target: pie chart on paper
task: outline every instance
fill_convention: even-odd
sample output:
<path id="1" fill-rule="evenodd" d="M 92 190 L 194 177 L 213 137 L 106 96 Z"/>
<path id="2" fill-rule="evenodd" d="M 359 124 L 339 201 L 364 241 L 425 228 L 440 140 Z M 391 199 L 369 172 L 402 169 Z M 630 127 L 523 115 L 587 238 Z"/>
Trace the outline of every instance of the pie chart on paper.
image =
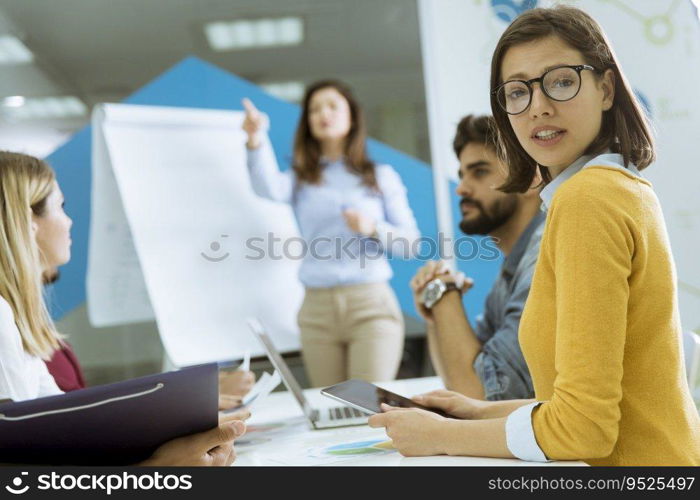
<path id="1" fill-rule="evenodd" d="M 394 450 L 393 446 L 390 441 L 380 440 L 372 440 L 370 441 L 364 441 L 340 444 L 329 447 L 324 450 L 327 455 L 336 456 L 343 456 L 362 455 L 380 453 L 384 453 Z"/>

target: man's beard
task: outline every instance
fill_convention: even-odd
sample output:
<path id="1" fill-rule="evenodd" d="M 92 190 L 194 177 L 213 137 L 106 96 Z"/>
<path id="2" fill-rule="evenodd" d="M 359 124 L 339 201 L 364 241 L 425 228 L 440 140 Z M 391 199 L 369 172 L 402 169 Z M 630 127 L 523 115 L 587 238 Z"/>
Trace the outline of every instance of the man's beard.
<path id="1" fill-rule="evenodd" d="M 499 228 L 511 218 L 517 209 L 518 203 L 517 194 L 509 194 L 499 199 L 492 204 L 488 214 L 480 202 L 467 197 L 461 198 L 460 207 L 462 203 L 469 203 L 479 210 L 479 215 L 474 219 L 467 220 L 461 219 L 459 226 L 462 232 L 471 235 L 487 235 Z"/>

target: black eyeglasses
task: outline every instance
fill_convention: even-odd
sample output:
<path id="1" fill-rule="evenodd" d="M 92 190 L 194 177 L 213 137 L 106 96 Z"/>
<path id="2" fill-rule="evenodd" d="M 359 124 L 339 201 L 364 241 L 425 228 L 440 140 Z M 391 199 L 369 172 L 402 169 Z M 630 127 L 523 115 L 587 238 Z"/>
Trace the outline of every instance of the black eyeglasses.
<path id="1" fill-rule="evenodd" d="M 500 107 L 507 113 L 511 115 L 516 115 L 525 111 L 531 103 L 533 90 L 533 83 L 538 82 L 545 95 L 553 100 L 561 102 L 571 100 L 579 93 L 581 86 L 581 71 L 586 70 L 597 72 L 596 67 L 585 65 L 574 65 L 558 66 L 547 71 L 538 78 L 527 80 L 511 80 L 503 83 L 493 90 L 492 94 L 496 95 Z"/>

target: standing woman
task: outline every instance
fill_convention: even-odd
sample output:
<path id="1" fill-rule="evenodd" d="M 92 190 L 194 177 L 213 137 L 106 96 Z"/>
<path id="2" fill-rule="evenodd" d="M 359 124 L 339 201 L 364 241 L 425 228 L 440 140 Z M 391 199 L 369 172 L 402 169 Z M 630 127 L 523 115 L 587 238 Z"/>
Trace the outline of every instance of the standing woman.
<path id="1" fill-rule="evenodd" d="M 326 80 L 311 85 L 304 95 L 302 114 L 296 132 L 291 172 L 280 172 L 265 129 L 265 117 L 247 99 L 243 101 L 246 111 L 243 128 L 247 134 L 247 162 L 253 189 L 258 195 L 272 200 L 291 204 L 307 249 L 300 270 L 300 279 L 305 287 L 304 301 L 298 316 L 305 367 L 313 386 L 326 386 L 352 378 L 374 381 L 395 379 L 402 356 L 404 333 L 403 317 L 395 295 L 388 282 L 392 275 L 386 253 L 393 251 L 408 256 L 419 234 L 414 217 L 407 201 L 406 190 L 394 169 L 387 165 L 377 165 L 368 158 L 366 151 L 366 132 L 362 111 L 350 90 L 341 82 Z"/>
<path id="2" fill-rule="evenodd" d="M 536 399 L 488 403 L 441 390 L 416 399 L 426 405 L 438 407 L 463 420 L 446 419 L 427 412 L 394 410 L 370 418 L 370 425 L 386 426 L 396 445 L 404 454 L 452 454 L 518 458 L 535 461 L 558 460 L 583 460 L 592 465 L 700 465 L 700 419 L 689 390 L 684 370 L 674 264 L 660 205 L 650 183 L 638 173 L 656 159 L 652 135 L 641 108 L 599 24 L 581 10 L 562 6 L 551 9 L 535 9 L 525 12 L 506 29 L 495 49 L 491 67 L 492 109 L 498 128 L 501 154 L 510 170 L 503 191 L 523 192 L 531 187 L 539 169 L 546 184 L 541 194 L 548 215 L 529 297 L 520 323 L 519 340 L 533 380 Z"/>

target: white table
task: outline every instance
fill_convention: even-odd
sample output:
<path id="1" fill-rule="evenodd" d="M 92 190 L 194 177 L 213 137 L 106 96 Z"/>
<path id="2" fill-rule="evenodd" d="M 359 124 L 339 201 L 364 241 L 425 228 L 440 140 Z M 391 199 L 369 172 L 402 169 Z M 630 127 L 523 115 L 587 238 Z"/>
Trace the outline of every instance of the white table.
<path id="1" fill-rule="evenodd" d="M 305 465 L 380 466 L 539 466 L 586 465 L 581 462 L 550 462 L 545 464 L 520 461 L 516 459 L 504 459 L 438 456 L 434 457 L 404 457 L 394 450 L 379 451 L 371 445 L 369 453 L 342 455 L 329 454 L 329 449 L 349 443 L 385 441 L 389 439 L 383 429 L 373 429 L 366 426 L 359 426 L 313 431 L 292 394 L 286 391 L 272 394 L 255 408 L 252 416 L 247 423 L 251 431 L 236 442 L 237 459 L 234 465 L 256 466 Z M 409 396 L 443 387 L 438 376 L 381 383 L 382 387 L 405 396 Z M 307 398 L 315 408 L 322 408 L 339 404 L 321 395 L 317 388 L 304 391 Z"/>

